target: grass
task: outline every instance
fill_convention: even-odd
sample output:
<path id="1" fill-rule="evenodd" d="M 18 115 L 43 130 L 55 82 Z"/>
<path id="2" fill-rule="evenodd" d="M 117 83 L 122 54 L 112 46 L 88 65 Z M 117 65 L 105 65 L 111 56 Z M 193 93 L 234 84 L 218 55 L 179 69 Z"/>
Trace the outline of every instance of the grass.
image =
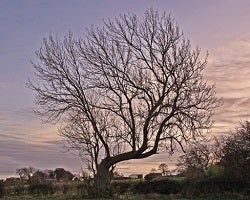
<path id="1" fill-rule="evenodd" d="M 176 195 L 170 195 L 166 196 L 166 195 L 155 194 L 141 195 L 136 195 L 130 194 L 128 195 L 120 196 L 119 198 L 99 199 L 98 200 L 144 200 L 235 200 L 242 199 L 242 197 L 237 194 L 216 195 L 207 196 L 205 197 L 185 198 L 181 198 L 180 196 Z M 62 197 L 54 196 L 30 196 L 26 195 L 28 196 L 19 196 L 13 197 L 15 196 L 10 197 L 6 197 L 1 199 L 0 200 L 91 200 L 89 199 L 84 199 L 77 197 L 79 198 L 72 196 L 64 196 L 66 197 L 60 196 Z"/>

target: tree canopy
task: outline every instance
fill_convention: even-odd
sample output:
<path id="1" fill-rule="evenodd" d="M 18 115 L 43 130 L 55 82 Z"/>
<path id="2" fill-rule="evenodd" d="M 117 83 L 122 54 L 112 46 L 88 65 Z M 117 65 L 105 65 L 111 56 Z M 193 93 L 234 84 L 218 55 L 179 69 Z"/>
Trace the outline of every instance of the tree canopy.
<path id="1" fill-rule="evenodd" d="M 235 180 L 247 182 L 249 185 L 250 181 L 250 167 L 249 169 L 250 163 L 250 123 L 249 121 L 245 121 L 233 132 L 229 135 L 225 137 L 224 138 L 222 146 L 221 164 L 224 166 L 225 174 L 228 178 L 231 178 Z"/>
<path id="2" fill-rule="evenodd" d="M 186 39 L 173 18 L 165 13 L 159 14 L 155 9 L 147 9 L 142 19 L 133 14 L 125 14 L 113 20 L 107 20 L 102 27 L 90 27 L 85 37 L 75 38 L 71 32 L 61 40 L 53 36 L 44 39 L 40 49 L 36 53 L 38 61 L 33 63 L 37 76 L 40 80 L 39 84 L 29 83 L 29 87 L 36 92 L 35 102 L 42 108 L 37 112 L 46 117 L 48 122 L 62 120 L 63 124 L 60 130 L 60 134 L 66 141 L 70 149 L 78 150 L 82 158 L 88 161 L 90 168 L 97 172 L 97 179 L 105 179 L 111 167 L 120 162 L 131 159 L 140 159 L 148 157 L 162 150 L 173 151 L 178 143 L 182 148 L 182 143 L 197 139 L 213 125 L 211 118 L 214 108 L 218 107 L 220 103 L 215 96 L 214 84 L 208 84 L 202 74 L 207 62 L 206 58 L 200 59 L 200 48 L 192 49 L 190 41 Z M 104 181 L 104 185 L 108 182 Z"/>

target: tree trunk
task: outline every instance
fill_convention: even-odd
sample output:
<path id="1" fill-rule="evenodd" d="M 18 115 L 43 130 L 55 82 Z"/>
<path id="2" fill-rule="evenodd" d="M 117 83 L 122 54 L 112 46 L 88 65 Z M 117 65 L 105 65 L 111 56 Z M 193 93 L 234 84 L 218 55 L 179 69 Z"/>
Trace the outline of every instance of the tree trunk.
<path id="1" fill-rule="evenodd" d="M 98 166 L 97 169 L 97 173 L 95 177 L 95 195 L 98 197 L 105 197 L 110 196 L 111 193 L 110 192 L 111 177 L 110 176 L 110 167 L 105 164 L 107 163 L 103 160 Z"/>

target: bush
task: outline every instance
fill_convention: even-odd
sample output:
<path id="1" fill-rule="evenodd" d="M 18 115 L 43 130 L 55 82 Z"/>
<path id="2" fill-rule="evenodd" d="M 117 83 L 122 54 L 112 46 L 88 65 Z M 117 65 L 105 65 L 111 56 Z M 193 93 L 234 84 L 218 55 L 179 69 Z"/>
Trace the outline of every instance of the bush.
<path id="1" fill-rule="evenodd" d="M 75 184 L 73 189 L 71 189 L 76 191 L 76 196 L 79 198 L 94 198 L 96 195 L 96 191 L 94 186 L 92 182 L 86 181 L 82 182 L 78 182 L 77 184 Z"/>
<path id="2" fill-rule="evenodd" d="M 234 180 L 233 180 L 223 176 L 216 176 L 214 177 L 204 177 L 199 179 L 187 180 L 185 184 L 182 191 L 182 194 L 189 197 L 194 197 L 204 195 L 219 194 L 227 192 L 244 192 L 246 188 L 250 187 L 243 182 Z"/>
<path id="3" fill-rule="evenodd" d="M 25 186 L 23 185 L 25 184 L 16 184 L 13 189 L 14 189 L 15 196 L 16 195 L 20 196 L 18 195 L 24 195 L 24 194 L 26 190 Z"/>
<path id="4" fill-rule="evenodd" d="M 70 185 L 66 184 L 64 184 L 61 186 L 62 192 L 64 195 L 67 195 L 70 189 Z"/>
<path id="5" fill-rule="evenodd" d="M 167 179 L 163 179 L 159 180 L 156 180 L 144 182 L 139 183 L 133 188 L 133 192 L 135 193 L 144 194 L 155 193 L 167 195 L 172 194 L 176 194 L 180 192 L 181 192 L 183 186 L 183 182 L 175 180 Z"/>
<path id="6" fill-rule="evenodd" d="M 31 184 L 29 187 L 29 193 L 32 195 L 38 194 L 45 195 L 45 196 L 49 194 L 52 194 L 53 192 L 53 188 L 51 184 L 46 183 L 43 183 L 39 184 Z"/>
<path id="7" fill-rule="evenodd" d="M 146 175 L 145 175 L 144 179 L 147 181 L 150 181 L 157 178 L 162 177 L 162 174 L 160 173 L 150 173 Z"/>
<path id="8" fill-rule="evenodd" d="M 127 181 L 121 182 L 123 181 L 115 181 L 114 183 L 113 181 L 111 187 L 114 194 L 124 194 L 130 192 L 132 188 L 133 184 L 133 183 Z"/>
<path id="9" fill-rule="evenodd" d="M 88 196 L 88 188 L 86 184 L 84 183 L 80 183 L 75 186 L 77 191 L 77 196 L 80 197 L 84 197 Z"/>

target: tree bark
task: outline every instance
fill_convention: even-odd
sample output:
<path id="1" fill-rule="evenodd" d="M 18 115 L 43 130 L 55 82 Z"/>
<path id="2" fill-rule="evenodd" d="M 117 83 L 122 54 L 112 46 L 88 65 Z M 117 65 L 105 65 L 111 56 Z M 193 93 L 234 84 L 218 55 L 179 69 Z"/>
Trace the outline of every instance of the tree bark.
<path id="1" fill-rule="evenodd" d="M 97 172 L 95 176 L 95 195 L 98 197 L 103 197 L 110 196 L 110 186 L 111 182 L 110 171 L 110 167 L 112 166 L 107 165 L 107 164 L 106 160 L 103 160 L 97 167 Z"/>

